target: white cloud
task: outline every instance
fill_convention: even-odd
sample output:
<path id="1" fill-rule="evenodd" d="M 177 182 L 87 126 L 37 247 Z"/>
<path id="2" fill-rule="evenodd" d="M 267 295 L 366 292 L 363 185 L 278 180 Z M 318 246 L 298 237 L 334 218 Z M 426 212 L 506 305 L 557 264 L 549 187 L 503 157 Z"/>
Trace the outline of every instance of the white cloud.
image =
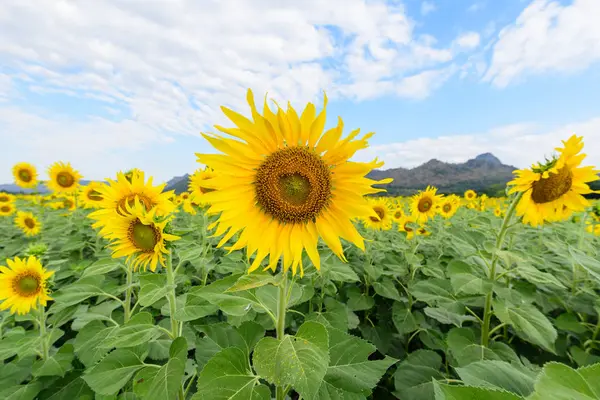
<path id="1" fill-rule="evenodd" d="M 475 32 L 467 32 L 458 36 L 455 41 L 456 45 L 463 48 L 468 49 L 473 49 L 479 46 L 481 39 L 479 33 Z"/>
<path id="2" fill-rule="evenodd" d="M 433 158 L 443 161 L 457 163 L 464 162 L 482 153 L 490 152 L 500 159 L 504 164 L 512 165 L 519 168 L 527 167 L 538 161 L 543 161 L 545 156 L 550 156 L 553 152 L 553 148 L 561 146 L 561 140 L 566 140 L 573 134 L 584 137 L 585 152 L 588 156 L 584 161 L 584 165 L 592 165 L 600 167 L 600 116 L 589 120 L 546 129 L 531 123 L 522 123 L 499 127 L 482 133 L 449 135 L 432 138 L 424 138 L 395 143 L 372 146 L 357 153 L 357 159 L 365 161 L 378 157 L 385 162 L 384 169 L 401 167 L 412 168 L 422 164 Z"/>
<path id="3" fill-rule="evenodd" d="M 566 72 L 581 70 L 600 61 L 600 25 L 597 20 L 600 15 L 600 0 L 574 0 L 572 4 L 563 6 L 557 1 L 535 0 L 520 14 L 515 23 L 506 27 L 500 32 L 498 40 L 494 47 L 491 64 L 484 78 L 499 87 L 503 87 L 525 75 L 555 71 Z"/>
<path id="4" fill-rule="evenodd" d="M 473 13 L 483 9 L 486 6 L 485 1 L 476 1 L 467 8 L 467 11 Z"/>
<path id="5" fill-rule="evenodd" d="M 435 11 L 437 8 L 435 4 L 433 2 L 429 1 L 423 1 L 421 4 L 421 13 L 422 15 L 426 15 L 430 13 Z"/>

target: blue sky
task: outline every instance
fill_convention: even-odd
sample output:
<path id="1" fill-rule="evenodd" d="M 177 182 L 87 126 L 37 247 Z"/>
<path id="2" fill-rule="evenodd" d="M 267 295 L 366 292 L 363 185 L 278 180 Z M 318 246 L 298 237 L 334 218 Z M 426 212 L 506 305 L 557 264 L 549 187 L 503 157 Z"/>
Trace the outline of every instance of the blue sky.
<path id="1" fill-rule="evenodd" d="M 8 146 L 0 165 L 0 182 L 10 182 L 10 166 L 19 161 L 32 161 L 42 171 L 55 160 L 69 161 L 89 179 L 103 179 L 120 170 L 138 166 L 161 181 L 197 169 L 194 153 L 212 151 L 199 133 L 225 121 L 218 108 L 225 104 L 246 114 L 245 89 L 251 86 L 259 102 L 267 91 L 272 98 L 301 107 L 309 100 L 321 107 L 323 89 L 329 94 L 328 124 L 334 124 L 339 114 L 344 120 L 347 131 L 359 127 L 365 132 L 375 131 L 370 148 L 357 154 L 357 159 L 382 158 L 388 167 L 413 167 L 433 158 L 459 163 L 487 151 L 495 154 L 503 161 L 522 168 L 547 154 L 573 133 L 584 135 L 589 164 L 600 165 L 600 91 L 591 89 L 600 87 L 600 26 L 592 17 L 600 14 L 600 0 L 407 0 L 399 1 L 335 0 L 327 1 L 225 0 L 218 2 L 182 0 L 158 2 L 142 9 L 122 0 L 109 0 L 84 7 L 72 2 L 45 2 L 6 0 L 0 14 L 0 137 Z"/>

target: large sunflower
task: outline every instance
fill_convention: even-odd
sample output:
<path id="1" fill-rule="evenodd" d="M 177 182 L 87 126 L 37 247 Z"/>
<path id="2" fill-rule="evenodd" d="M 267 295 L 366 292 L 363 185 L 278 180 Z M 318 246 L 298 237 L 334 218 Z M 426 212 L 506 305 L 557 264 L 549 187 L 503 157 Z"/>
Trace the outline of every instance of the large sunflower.
<path id="1" fill-rule="evenodd" d="M 19 211 L 16 216 L 15 223 L 24 233 L 27 236 L 33 236 L 37 235 L 40 231 L 41 227 L 41 223 L 37 219 L 31 212 L 25 212 Z"/>
<path id="2" fill-rule="evenodd" d="M 546 221 L 553 221 L 562 219 L 571 212 L 582 211 L 591 204 L 581 195 L 593 192 L 586 183 L 599 179 L 597 170 L 590 166 L 586 167 L 579 167 L 586 155 L 579 154 L 583 147 L 582 137 L 573 136 L 563 142 L 564 147 L 555 149 L 560 154 L 543 164 L 534 165 L 529 169 L 520 170 L 513 172 L 518 176 L 508 184 L 512 187 L 508 193 L 522 192 L 523 194 L 516 208 L 516 214 L 523 217 L 523 222 L 535 226 L 541 225 Z"/>
<path id="3" fill-rule="evenodd" d="M 175 205 L 169 200 L 169 196 L 174 192 L 161 192 L 167 184 L 162 184 L 157 186 L 153 186 L 153 178 L 149 177 L 146 183 L 143 171 L 138 171 L 131 175 L 131 181 L 122 173 L 118 173 L 116 180 L 107 179 L 108 184 L 99 186 L 95 189 L 103 199 L 99 209 L 89 214 L 89 218 L 98 221 L 91 225 L 95 228 L 102 228 L 100 233 L 104 235 L 107 231 L 104 228 L 115 215 L 125 215 L 127 212 L 127 204 L 132 206 L 136 198 L 144 207 L 147 211 L 154 210 L 155 216 L 164 216 L 174 211 Z"/>
<path id="4" fill-rule="evenodd" d="M 93 208 L 100 208 L 103 198 L 99 190 L 105 185 L 100 182 L 91 182 L 87 185 L 82 187 L 78 198 L 82 203 L 86 209 Z"/>
<path id="5" fill-rule="evenodd" d="M 23 188 L 35 188 L 37 185 L 37 173 L 36 168 L 32 165 L 28 163 L 22 162 L 15 165 L 12 170 L 15 181 L 17 185 Z"/>
<path id="6" fill-rule="evenodd" d="M 24 314 L 28 313 L 32 308 L 37 309 L 38 304 L 45 307 L 48 300 L 51 300 L 46 287 L 47 279 L 55 272 L 44 270 L 38 258 L 31 256 L 26 259 L 15 258 L 6 260 L 7 266 L 0 266 L 0 310 L 10 309 L 10 313 Z"/>
<path id="7" fill-rule="evenodd" d="M 373 215 L 363 218 L 363 220 L 365 227 L 375 230 L 388 230 L 391 228 L 393 219 L 393 214 L 390 203 L 384 198 L 380 198 L 378 199 L 369 199 L 369 203 L 376 215 L 377 216 L 373 216 Z"/>
<path id="8" fill-rule="evenodd" d="M 49 189 L 58 193 L 71 193 L 77 190 L 79 183 L 79 181 L 82 177 L 79 172 L 73 169 L 69 163 L 56 162 L 50 167 L 48 172 L 50 177 L 49 181 L 45 183 Z"/>
<path id="9" fill-rule="evenodd" d="M 145 205 L 136 197 L 133 205 L 125 202 L 125 211 L 123 215 L 117 214 L 108 221 L 106 237 L 112 241 L 110 245 L 113 251 L 112 258 L 127 257 L 127 261 L 134 270 L 140 269 L 145 270 L 149 267 L 151 271 L 155 271 L 158 263 L 164 266 L 164 255 L 170 253 L 166 248 L 166 242 L 179 239 L 179 237 L 165 233 L 164 228 L 171 218 L 160 218 L 156 216 L 157 208 L 146 211 Z"/>
<path id="10" fill-rule="evenodd" d="M 191 193 L 191 198 L 192 202 L 196 204 L 201 206 L 206 205 L 204 193 L 205 194 L 213 191 L 215 189 L 204 187 L 203 182 L 216 176 L 215 172 L 211 168 L 207 168 L 203 169 L 198 169 L 189 179 L 188 191 Z"/>
<path id="11" fill-rule="evenodd" d="M 248 272 L 256 270 L 265 258 L 270 254 L 268 268 L 275 270 L 282 256 L 282 270 L 303 273 L 302 256 L 304 249 L 315 268 L 320 268 L 320 260 L 316 244 L 320 236 L 337 256 L 345 261 L 340 236 L 364 250 L 363 239 L 351 222 L 352 218 L 378 217 L 363 196 L 367 194 L 381 192 L 385 189 L 372 188 L 373 184 L 390 183 L 391 179 L 376 181 L 364 177 L 367 173 L 384 164 L 375 160 L 369 163 L 348 162 L 356 151 L 368 146 L 367 140 L 373 132 L 358 140 L 359 129 L 342 139 L 343 122 L 338 118 L 338 126 L 323 133 L 326 117 L 327 97 L 322 111 L 318 115 L 315 106 L 310 102 L 300 115 L 289 105 L 286 111 L 279 107 L 276 113 L 271 111 L 265 101 L 263 115 L 257 111 L 252 93 L 249 89 L 247 98 L 252 114 L 251 120 L 227 108 L 221 107 L 227 117 L 235 124 L 235 128 L 214 127 L 219 130 L 241 140 L 235 140 L 217 135 L 203 135 L 213 146 L 224 154 L 197 154 L 199 162 L 215 169 L 219 175 L 203 182 L 202 187 L 216 190 L 202 195 L 210 205 L 209 214 L 220 214 L 219 219 L 211 227 L 216 227 L 215 236 L 224 235 L 218 246 L 222 246 L 237 233 L 241 234 L 230 250 L 246 248 L 248 257 L 256 254 Z"/>
<path id="12" fill-rule="evenodd" d="M 411 215 L 419 222 L 425 222 L 430 218 L 434 217 L 437 211 L 437 206 L 441 200 L 442 196 L 436 194 L 438 188 L 428 186 L 425 191 L 421 191 L 413 196 L 411 204 Z"/>
<path id="13" fill-rule="evenodd" d="M 15 211 L 16 209 L 13 203 L 0 203 L 0 216 L 8 216 L 12 215 Z"/>

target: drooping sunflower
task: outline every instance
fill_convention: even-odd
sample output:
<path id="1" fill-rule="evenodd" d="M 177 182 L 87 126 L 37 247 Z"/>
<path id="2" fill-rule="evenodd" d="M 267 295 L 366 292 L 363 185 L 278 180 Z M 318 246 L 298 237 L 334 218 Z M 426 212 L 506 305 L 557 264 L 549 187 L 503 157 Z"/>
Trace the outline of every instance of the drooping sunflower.
<path id="1" fill-rule="evenodd" d="M 437 206 L 443 197 L 436 194 L 438 188 L 428 186 L 425 191 L 421 191 L 412 197 L 411 208 L 411 214 L 417 221 L 421 223 L 426 221 L 430 218 L 434 217 L 437 211 Z"/>
<path id="2" fill-rule="evenodd" d="M 9 216 L 13 214 L 16 210 L 16 209 L 13 203 L 0 203 L 0 216 Z"/>
<path id="3" fill-rule="evenodd" d="M 214 189 L 205 187 L 203 186 L 203 182 L 216 176 L 215 172 L 211 168 L 207 167 L 204 169 L 199 169 L 195 171 L 193 175 L 190 176 L 189 181 L 188 190 L 191 194 L 191 198 L 194 203 L 201 206 L 206 205 L 204 194 L 214 191 Z"/>
<path id="4" fill-rule="evenodd" d="M 166 184 L 162 184 L 157 186 L 153 186 L 153 178 L 149 177 L 147 183 L 143 172 L 140 171 L 131 175 L 131 182 L 127 179 L 123 173 L 118 173 L 116 180 L 107 179 L 108 184 L 101 185 L 95 189 L 103 199 L 99 209 L 89 214 L 88 217 L 96 221 L 92 226 L 95 228 L 101 228 L 100 234 L 104 235 L 107 231 L 104 228 L 115 215 L 124 215 L 127 211 L 126 204 L 133 205 L 136 198 L 145 207 L 146 211 L 155 210 L 155 216 L 166 216 L 174 210 L 175 206 L 169 199 L 173 192 L 162 192 Z"/>
<path id="5" fill-rule="evenodd" d="M 516 178 L 507 184 L 511 187 L 509 193 L 521 192 L 523 194 L 515 210 L 518 216 L 523 216 L 523 222 L 535 226 L 541 225 L 546 221 L 554 221 L 562 219 L 561 215 L 567 215 L 568 211 L 575 212 L 582 211 L 591 204 L 581 195 L 595 192 L 589 188 L 588 183 L 599 179 L 597 170 L 590 166 L 586 167 L 579 167 L 586 155 L 580 153 L 583 148 L 582 137 L 573 135 L 566 141 L 562 141 L 564 147 L 555 149 L 559 154 L 546 162 L 535 164 L 529 169 L 515 171 Z"/>
<path id="6" fill-rule="evenodd" d="M 414 237 L 416 229 L 417 229 L 416 224 L 416 219 L 409 215 L 406 215 L 400 222 L 398 226 L 398 230 L 401 232 L 405 232 L 407 235 L 407 239 L 411 239 Z"/>
<path id="7" fill-rule="evenodd" d="M 28 313 L 32 308 L 37 309 L 38 305 L 45 307 L 48 300 L 51 300 L 47 286 L 47 281 L 49 277 L 53 275 L 54 271 L 48 271 L 43 268 L 39 259 L 33 256 L 26 259 L 15 258 L 6 260 L 7 266 L 0 266 L 0 310 L 10 309 L 10 313 L 16 313 L 20 315 Z"/>
<path id="8" fill-rule="evenodd" d="M 12 203 L 14 202 L 16 198 L 14 195 L 7 193 L 0 193 L 0 205 L 2 205 L 6 203 Z"/>
<path id="9" fill-rule="evenodd" d="M 363 218 L 363 222 L 366 228 L 376 230 L 388 230 L 392 227 L 393 215 L 391 205 L 387 199 L 383 198 L 379 198 L 377 199 L 369 199 L 369 203 L 374 212 L 375 212 L 376 216 L 373 215 Z"/>
<path id="10" fill-rule="evenodd" d="M 50 166 L 48 171 L 50 178 L 46 184 L 49 189 L 57 193 L 72 193 L 78 189 L 79 181 L 82 177 L 79 173 L 71 167 L 70 163 L 57 162 Z"/>
<path id="11" fill-rule="evenodd" d="M 468 190 L 464 192 L 464 196 L 465 200 L 472 201 L 473 199 L 474 201 L 477 196 L 477 193 L 473 190 L 469 190 L 471 189 Z"/>
<path id="12" fill-rule="evenodd" d="M 438 205 L 438 213 L 447 219 L 452 217 L 456 212 L 460 206 L 460 199 L 456 195 L 453 195 L 442 198 Z"/>
<path id="13" fill-rule="evenodd" d="M 246 248 L 248 258 L 256 254 L 248 272 L 255 271 L 266 257 L 270 256 L 268 267 L 275 271 L 279 260 L 283 257 L 282 270 L 303 274 L 302 256 L 304 249 L 315 268 L 320 268 L 320 260 L 316 244 L 320 236 L 337 256 L 345 261 L 340 236 L 364 250 L 363 239 L 351 222 L 352 218 L 378 217 L 363 195 L 385 191 L 371 185 L 389 183 L 391 179 L 376 181 L 364 177 L 367 173 L 383 164 L 375 160 L 369 163 L 348 162 L 356 151 L 368 146 L 367 140 L 373 133 L 356 140 L 358 129 L 342 140 L 343 121 L 338 118 L 338 126 L 323 133 L 326 117 L 326 95 L 322 111 L 317 115 L 315 106 L 309 103 L 300 115 L 288 104 L 287 111 L 278 106 L 275 114 L 265 102 L 262 116 L 256 109 L 253 95 L 249 89 L 247 98 L 252 114 L 251 120 L 227 108 L 221 107 L 227 117 L 235 124 L 235 128 L 214 127 L 220 131 L 239 139 L 235 140 L 217 135 L 202 134 L 213 146 L 224 154 L 197 154 L 199 162 L 218 170 L 218 175 L 203 182 L 202 187 L 216 190 L 202 195 L 210 205 L 209 214 L 220 214 L 219 219 L 210 228 L 216 227 L 215 236 L 224 235 L 218 246 L 222 246 L 238 232 L 240 236 L 230 250 Z"/>
<path id="14" fill-rule="evenodd" d="M 105 185 L 100 182 L 91 182 L 87 185 L 82 187 L 78 198 L 86 209 L 93 208 L 100 208 L 102 203 L 103 198 L 99 190 Z"/>
<path id="15" fill-rule="evenodd" d="M 151 271 L 155 271 L 158 264 L 165 265 L 164 255 L 170 253 L 166 246 L 166 242 L 177 240 L 180 237 L 163 232 L 170 219 L 169 217 L 156 217 L 157 207 L 147 211 L 144 204 L 136 197 L 132 206 L 129 202 L 125 203 L 125 213 L 116 215 L 108 221 L 106 237 L 111 241 L 110 247 L 113 251 L 112 258 L 127 257 L 127 263 L 135 270 L 140 269 L 145 270 L 149 267 Z"/>
<path id="16" fill-rule="evenodd" d="M 26 188 L 33 188 L 37 187 L 37 176 L 38 176 L 36 168 L 32 165 L 28 163 L 22 162 L 23 163 L 18 163 L 14 166 L 12 171 L 14 176 L 15 182 L 19 187 Z"/>
<path id="17" fill-rule="evenodd" d="M 41 228 L 41 224 L 35 216 L 30 212 L 26 212 L 18 211 L 16 216 L 15 223 L 24 233 L 27 236 L 34 236 L 39 233 Z"/>
<path id="18" fill-rule="evenodd" d="M 429 230 L 424 226 L 420 226 L 416 231 L 417 235 L 424 236 L 429 236 L 431 235 L 431 231 Z"/>

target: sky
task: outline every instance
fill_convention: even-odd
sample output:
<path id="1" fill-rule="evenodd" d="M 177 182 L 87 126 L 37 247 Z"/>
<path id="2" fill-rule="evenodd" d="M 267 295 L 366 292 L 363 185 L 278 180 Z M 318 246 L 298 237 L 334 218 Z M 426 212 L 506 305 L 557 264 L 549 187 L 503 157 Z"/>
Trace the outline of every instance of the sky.
<path id="1" fill-rule="evenodd" d="M 23 160 L 35 164 L 45 180 L 47 167 L 55 161 L 68 161 L 88 179 L 99 180 L 114 176 L 116 171 L 138 167 L 162 182 L 200 168 L 194 153 L 215 152 L 199 132 L 214 132 L 213 124 L 232 126 L 220 111 L 221 104 L 247 115 L 246 90 L 251 87 L 259 104 L 265 97 L 302 109 L 308 101 L 322 107 L 324 91 L 328 94 L 327 128 L 343 117 L 346 133 L 359 127 L 362 132 L 377 132 L 370 140 L 370 147 L 357 153 L 354 159 L 365 162 L 376 157 L 386 162 L 384 168 L 415 167 L 433 158 L 449 162 L 462 162 L 489 151 L 505 163 L 524 168 L 548 155 L 572 134 L 583 135 L 588 156 L 583 164 L 600 165 L 600 0 L 107 0 L 92 2 L 69 0 L 2 0 L 0 15 L 0 183 L 12 182 L 11 166 Z"/>

